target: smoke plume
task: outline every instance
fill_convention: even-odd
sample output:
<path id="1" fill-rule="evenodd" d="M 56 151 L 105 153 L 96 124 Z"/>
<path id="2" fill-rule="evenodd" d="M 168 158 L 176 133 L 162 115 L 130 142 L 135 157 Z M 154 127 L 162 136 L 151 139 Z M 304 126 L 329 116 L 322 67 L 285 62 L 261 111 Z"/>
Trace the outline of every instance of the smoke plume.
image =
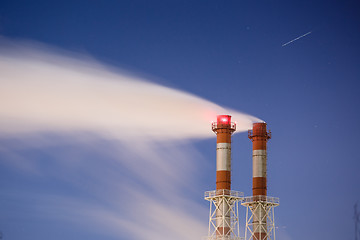
<path id="1" fill-rule="evenodd" d="M 131 75 L 110 70 L 110 68 L 85 58 L 81 59 L 27 48 L 18 48 L 11 50 L 3 50 L 0 56 L 0 133 L 13 134 L 44 131 L 89 131 L 116 138 L 121 139 L 142 135 L 157 138 L 199 138 L 208 137 L 212 134 L 209 130 L 209 122 L 215 119 L 217 114 L 231 114 L 237 123 L 237 131 L 243 131 L 249 129 L 253 121 L 258 121 L 259 119 L 239 112 L 223 108 L 211 102 L 191 94 L 182 91 L 159 85 Z"/>
<path id="2" fill-rule="evenodd" d="M 16 202 L 28 209 L 27 213 L 36 218 L 58 221 L 94 232 L 123 239 L 151 240 L 155 239 L 194 240 L 206 235 L 207 219 L 200 217 L 207 215 L 207 209 L 188 198 L 189 194 L 199 190 L 194 184 L 199 181 L 197 172 L 206 161 L 197 150 L 182 141 L 189 138 L 205 138 L 213 136 L 209 127 L 211 121 L 216 119 L 216 114 L 231 114 L 237 123 L 237 131 L 243 131 L 251 128 L 252 122 L 260 120 L 240 112 L 227 109 L 194 95 L 154 83 L 139 77 L 113 69 L 87 57 L 61 53 L 56 50 L 32 45 L 16 45 L 7 43 L 2 46 L 0 57 L 0 157 L 3 167 L 18 171 L 42 182 L 58 181 L 67 189 L 76 189 L 76 195 L 56 189 L 49 191 L 33 183 L 21 182 L 30 189 L 37 189 L 39 191 L 3 189 L 2 196 L 3 201 Z M 17 216 L 17 223 L 27 222 L 20 213 Z"/>

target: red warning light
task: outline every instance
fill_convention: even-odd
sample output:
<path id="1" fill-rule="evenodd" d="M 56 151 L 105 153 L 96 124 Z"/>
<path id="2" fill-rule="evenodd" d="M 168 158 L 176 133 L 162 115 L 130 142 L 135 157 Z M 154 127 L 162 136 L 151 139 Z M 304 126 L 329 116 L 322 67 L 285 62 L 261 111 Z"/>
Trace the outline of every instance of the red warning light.
<path id="1" fill-rule="evenodd" d="M 229 115 L 218 115 L 217 118 L 217 123 L 220 124 L 230 124 L 231 122 L 231 116 Z"/>
<path id="2" fill-rule="evenodd" d="M 212 125 L 212 130 L 216 133 L 222 129 L 222 130 L 226 129 L 232 134 L 236 129 L 236 124 L 231 122 L 231 116 L 229 115 L 218 115 L 217 118 L 217 122 L 213 122 Z"/>

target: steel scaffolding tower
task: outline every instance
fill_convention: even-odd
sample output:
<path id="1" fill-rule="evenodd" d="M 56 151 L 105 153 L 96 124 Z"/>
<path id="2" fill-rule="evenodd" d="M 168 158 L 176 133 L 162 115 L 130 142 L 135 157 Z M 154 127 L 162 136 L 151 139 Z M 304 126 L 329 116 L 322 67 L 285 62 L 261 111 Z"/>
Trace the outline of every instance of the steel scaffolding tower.
<path id="1" fill-rule="evenodd" d="M 256 196 L 245 197 L 242 205 L 247 208 L 246 215 L 245 240 L 275 240 L 275 229 L 274 208 L 279 205 L 279 198 L 272 197 L 266 196 L 258 195 Z"/>
<path id="2" fill-rule="evenodd" d="M 205 200 L 210 201 L 209 226 L 208 237 L 205 239 L 212 240 L 240 240 L 239 219 L 239 202 L 243 201 L 243 196 L 244 196 L 242 192 L 224 189 L 220 190 L 216 190 L 210 191 L 205 192 Z M 225 233 L 224 229 L 227 229 Z"/>

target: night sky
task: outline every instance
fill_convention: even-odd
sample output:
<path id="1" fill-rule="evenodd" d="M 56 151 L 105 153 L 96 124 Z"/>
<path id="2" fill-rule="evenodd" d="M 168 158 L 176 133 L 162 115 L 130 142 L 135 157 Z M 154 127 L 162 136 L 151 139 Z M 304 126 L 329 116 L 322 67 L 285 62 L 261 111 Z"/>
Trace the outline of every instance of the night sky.
<path id="1" fill-rule="evenodd" d="M 100 1 L 41 1 L 1 0 L 0 5 L 0 35 L 6 42 L 39 44 L 86 56 L 112 68 L 119 69 L 144 77 L 158 84 L 190 93 L 225 107 L 250 114 L 266 121 L 273 135 L 268 145 L 268 195 L 280 198 L 280 206 L 275 209 L 278 239 L 289 240 L 315 239 L 354 239 L 354 204 L 360 200 L 360 158 L 358 149 L 360 141 L 360 1 L 302 1 L 194 0 L 142 1 L 138 0 Z M 178 202 L 163 192 L 158 194 L 147 187 L 147 178 L 151 179 L 159 173 L 150 167 L 139 167 L 148 157 L 133 150 L 133 162 L 124 168 L 113 163 L 128 158 L 126 144 L 89 134 L 86 141 L 75 139 L 69 135 L 50 131 L 40 133 L 42 141 L 34 143 L 35 136 L 0 136 L 0 229 L 4 239 L 18 240 L 23 239 L 88 239 L 179 239 L 201 223 L 205 226 L 203 235 L 207 235 L 208 203 L 203 198 L 204 191 L 215 189 L 215 135 L 211 138 L 186 140 L 174 143 L 140 143 L 138 149 L 157 148 L 151 159 L 161 158 L 170 160 L 163 171 L 172 176 L 178 190 L 168 186 L 160 179 L 153 180 L 172 194 L 183 196 Z M 233 135 L 233 188 L 251 196 L 252 167 L 251 142 L 244 132 Z M 179 221 L 179 230 L 172 230 L 160 221 L 153 224 L 142 215 L 152 216 L 162 211 L 162 218 L 177 216 L 167 209 L 177 210 L 180 219 L 197 219 L 192 222 Z M 127 184 L 146 193 L 146 199 L 131 191 L 123 191 Z M 311 31 L 311 33 L 285 46 L 281 45 Z M 126 192 L 132 192 L 133 198 L 120 195 Z M 163 229 L 167 229 L 160 236 L 152 233 Z M 138 165 L 142 174 L 131 172 Z M 119 187 L 114 180 L 122 181 Z M 188 174 L 182 179 L 182 171 Z M 184 159 L 190 155 L 192 161 Z"/>

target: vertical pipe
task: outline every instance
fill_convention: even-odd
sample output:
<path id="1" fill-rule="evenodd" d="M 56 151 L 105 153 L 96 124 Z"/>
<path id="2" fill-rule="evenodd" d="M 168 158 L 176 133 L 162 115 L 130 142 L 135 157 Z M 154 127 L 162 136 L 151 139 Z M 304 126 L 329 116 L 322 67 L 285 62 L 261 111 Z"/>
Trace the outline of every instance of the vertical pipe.
<path id="1" fill-rule="evenodd" d="M 271 137 L 271 133 L 267 131 L 266 127 L 266 123 L 254 123 L 252 131 L 250 129 L 248 135 L 251 140 L 253 144 L 253 195 L 255 201 L 264 200 L 267 194 L 267 142 Z M 267 226 L 266 217 L 266 213 L 262 206 L 256 206 L 253 222 L 253 229 L 256 240 L 262 240 L 266 239 L 267 231 Z"/>
<path id="2" fill-rule="evenodd" d="M 231 136 L 235 129 L 235 124 L 231 122 L 231 116 L 227 115 L 217 115 L 217 122 L 212 124 L 212 130 L 216 133 L 217 137 L 216 160 L 216 186 L 217 194 L 229 194 L 231 189 Z M 220 206 L 216 213 L 216 229 L 217 235 L 224 236 L 230 234 L 230 216 L 229 207 L 227 203 L 223 202 Z M 223 198 L 222 201 L 226 201 Z"/>

